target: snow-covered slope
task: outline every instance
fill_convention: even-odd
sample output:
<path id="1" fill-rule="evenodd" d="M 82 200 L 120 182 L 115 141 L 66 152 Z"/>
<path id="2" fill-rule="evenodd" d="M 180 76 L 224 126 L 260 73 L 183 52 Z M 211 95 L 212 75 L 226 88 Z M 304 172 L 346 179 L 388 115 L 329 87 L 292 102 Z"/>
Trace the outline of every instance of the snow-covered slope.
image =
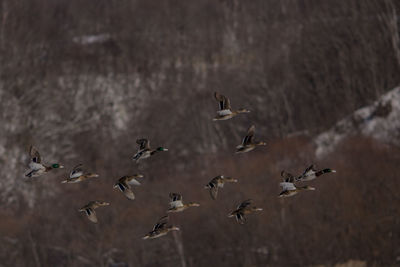
<path id="1" fill-rule="evenodd" d="M 345 138 L 352 135 L 359 134 L 372 137 L 383 142 L 400 146 L 400 87 L 397 87 L 382 96 L 370 106 L 367 106 L 357 110 L 349 116 L 341 120 L 333 127 L 329 130 L 317 136 L 315 140 L 317 157 L 322 157 L 328 153 L 332 152 L 336 145 Z"/>

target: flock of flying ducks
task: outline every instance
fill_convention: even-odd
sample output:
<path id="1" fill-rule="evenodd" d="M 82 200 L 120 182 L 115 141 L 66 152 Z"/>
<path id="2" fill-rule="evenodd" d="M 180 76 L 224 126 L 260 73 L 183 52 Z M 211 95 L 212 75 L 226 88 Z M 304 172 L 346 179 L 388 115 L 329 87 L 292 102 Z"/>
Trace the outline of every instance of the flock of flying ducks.
<path id="1" fill-rule="evenodd" d="M 282 190 L 278 197 L 290 197 L 295 195 L 302 190 L 315 190 L 315 188 L 307 185 L 298 187 L 297 182 L 305 182 L 313 180 L 325 173 L 336 172 L 336 171 L 328 168 L 320 170 L 316 170 L 314 165 L 310 165 L 302 174 L 297 177 L 283 170 L 280 174 L 284 181 L 280 183 Z M 30 171 L 25 175 L 28 177 L 37 177 L 55 169 L 63 168 L 65 167 L 57 163 L 47 166 L 42 163 L 40 155 L 38 151 L 35 147 L 31 146 L 30 151 L 31 160 L 29 164 Z M 244 109 L 232 110 L 229 99 L 215 91 L 214 95 L 219 104 L 219 109 L 216 117 L 212 120 L 228 120 L 242 113 L 248 113 L 251 111 Z M 123 176 L 115 182 L 114 188 L 118 189 L 130 200 L 134 200 L 135 196 L 132 190 L 133 185 L 139 186 L 140 182 L 136 179 L 143 178 L 142 174 L 135 174 L 131 176 Z M 157 238 L 166 235 L 168 232 L 180 230 L 177 226 L 168 225 L 168 215 L 160 218 L 151 231 L 142 238 L 147 239 Z M 243 139 L 241 144 L 236 147 L 236 153 L 243 153 L 252 151 L 258 146 L 266 146 L 265 142 L 254 140 L 255 126 L 253 125 L 248 128 L 246 136 Z M 167 151 L 169 150 L 161 146 L 155 149 L 151 149 L 149 140 L 143 138 L 136 141 L 139 146 L 138 152 L 132 158 L 137 162 L 150 157 L 159 152 Z M 236 209 L 229 214 L 228 217 L 235 217 L 238 223 L 245 224 L 245 215 L 263 210 L 252 205 L 252 200 L 248 199 L 239 204 Z M 219 188 L 223 188 L 225 183 L 235 183 L 239 180 L 229 177 L 220 175 L 213 178 L 205 187 L 210 193 L 211 197 L 214 201 L 217 197 Z M 166 213 L 177 212 L 181 212 L 191 207 L 197 207 L 201 204 L 191 202 L 184 204 L 182 195 L 175 193 L 170 193 L 170 206 Z M 98 174 L 85 172 L 82 167 L 81 163 L 72 169 L 68 178 L 60 183 L 76 183 L 99 176 Z M 109 205 L 109 202 L 99 201 L 91 201 L 80 209 L 78 210 L 85 213 L 90 221 L 94 223 L 98 222 L 95 210 L 100 207 Z"/>

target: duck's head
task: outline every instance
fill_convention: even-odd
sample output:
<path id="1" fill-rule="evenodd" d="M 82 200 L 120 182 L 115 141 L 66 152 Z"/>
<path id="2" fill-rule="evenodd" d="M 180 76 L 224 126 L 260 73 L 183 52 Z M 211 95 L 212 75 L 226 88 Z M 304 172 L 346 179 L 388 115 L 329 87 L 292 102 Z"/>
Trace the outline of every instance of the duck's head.
<path id="1" fill-rule="evenodd" d="M 159 147 L 155 150 L 160 151 L 168 151 L 168 149 L 163 147 Z"/>
<path id="2" fill-rule="evenodd" d="M 336 173 L 336 170 L 331 169 L 327 168 L 328 169 L 324 169 L 324 172 L 328 173 L 333 172 L 331 173 Z"/>
<path id="3" fill-rule="evenodd" d="M 265 146 L 268 144 L 265 142 L 261 141 L 257 143 L 257 145 L 261 145 Z"/>
<path id="4" fill-rule="evenodd" d="M 65 167 L 61 165 L 58 163 L 54 163 L 56 164 L 52 164 L 51 167 L 51 168 L 55 169 L 59 168 L 63 168 Z"/>

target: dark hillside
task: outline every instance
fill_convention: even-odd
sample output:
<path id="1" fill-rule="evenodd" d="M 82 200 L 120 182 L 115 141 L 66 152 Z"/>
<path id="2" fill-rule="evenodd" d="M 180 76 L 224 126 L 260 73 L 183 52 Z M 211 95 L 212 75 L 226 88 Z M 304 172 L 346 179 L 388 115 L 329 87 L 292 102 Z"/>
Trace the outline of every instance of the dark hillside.
<path id="1" fill-rule="evenodd" d="M 380 96 L 400 84 L 399 2 L 394 0 L 351 0 L 329 1 L 297 0 L 206 0 L 202 1 L 80 0 L 1 0 L 0 5 L 0 159 L 0 266 L 125 266 L 162 266 L 332 266 L 350 261 L 361 266 L 393 266 L 399 263 L 399 182 L 397 170 L 400 157 L 399 148 L 357 135 L 342 142 L 332 154 L 320 159 L 315 158 L 314 137 L 357 109 L 372 103 Z M 312 161 L 322 168 L 331 167 L 339 171 L 310 183 L 318 189 L 283 200 L 278 198 L 281 169 L 299 174 Z M 168 207 L 168 192 L 181 192 L 187 201 L 198 201 L 202 205 L 171 217 L 171 221 L 183 229 L 163 238 L 147 241 L 141 239 Z M 38 148 L 45 163 L 60 161 L 67 168 L 30 181 L 23 178 L 29 162 L 27 150 L 32 143 Z M 218 104 L 212 96 L 215 90 L 229 97 L 233 108 L 249 108 L 251 112 L 226 121 L 212 122 Z M 138 172 L 145 174 L 142 186 L 134 188 L 137 199 L 129 201 L 111 186 L 120 176 Z M 241 226 L 226 215 L 246 198 L 251 198 L 265 211 L 249 217 L 246 226 Z M 131 159 L 137 149 L 136 140 L 139 136 L 149 138 L 153 147 L 164 146 L 170 150 L 136 165 Z M 256 124 L 256 139 L 268 141 L 268 146 L 243 155 L 234 155 L 235 148 L 251 124 Z M 78 163 L 99 174 L 100 178 L 78 184 L 59 184 Z M 239 183 L 226 185 L 214 202 L 203 186 L 218 173 L 238 178 Z M 98 210 L 99 225 L 93 224 L 76 211 L 91 199 L 107 200 L 112 205 Z"/>

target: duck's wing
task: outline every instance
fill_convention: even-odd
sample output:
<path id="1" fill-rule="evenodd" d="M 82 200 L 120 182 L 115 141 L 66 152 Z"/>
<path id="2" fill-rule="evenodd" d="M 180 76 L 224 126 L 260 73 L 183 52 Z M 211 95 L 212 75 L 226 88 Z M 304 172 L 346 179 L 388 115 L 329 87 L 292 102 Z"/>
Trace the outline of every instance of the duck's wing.
<path id="1" fill-rule="evenodd" d="M 246 221 L 244 214 L 241 212 L 237 212 L 235 216 L 236 219 L 239 224 L 244 224 Z"/>
<path id="2" fill-rule="evenodd" d="M 231 108 L 230 102 L 229 98 L 228 98 L 221 94 L 217 92 L 214 93 L 215 99 L 219 102 L 219 106 L 220 110 L 230 110 Z"/>
<path id="3" fill-rule="evenodd" d="M 134 176 L 125 176 L 126 178 L 126 180 L 125 180 L 127 184 L 131 185 L 135 185 L 138 186 L 142 184 L 134 178 L 136 177 Z"/>
<path id="4" fill-rule="evenodd" d="M 215 177 L 205 186 L 209 189 L 211 198 L 215 200 L 217 198 L 218 190 L 218 186 L 219 182 L 218 182 L 221 177 L 222 176 L 218 176 L 216 177 Z"/>
<path id="5" fill-rule="evenodd" d="M 248 128 L 246 136 L 243 138 L 242 143 L 243 146 L 250 144 L 253 142 L 255 130 L 255 125 L 253 125 Z"/>
<path id="6" fill-rule="evenodd" d="M 184 206 L 183 205 L 182 200 L 182 198 L 183 200 L 182 195 L 175 193 L 170 193 L 169 196 L 171 200 L 170 204 L 171 208 L 175 208 Z"/>
<path id="7" fill-rule="evenodd" d="M 41 159 L 40 155 L 38 151 L 35 147 L 31 145 L 30 147 L 30 151 L 29 154 L 30 152 L 31 161 L 35 163 L 41 163 Z"/>
<path id="8" fill-rule="evenodd" d="M 123 192 L 126 197 L 131 200 L 134 200 L 135 198 L 135 196 L 132 190 L 128 187 L 127 186 Z"/>
<path id="9" fill-rule="evenodd" d="M 217 198 L 218 192 L 218 185 L 213 186 L 215 187 L 210 187 L 210 195 L 213 200 L 215 200 Z"/>
<path id="10" fill-rule="evenodd" d="M 159 230 L 165 228 L 168 222 L 169 217 L 168 216 L 168 215 L 161 217 L 155 225 L 154 224 L 153 231 Z"/>
<path id="11" fill-rule="evenodd" d="M 303 173 L 302 176 L 306 175 L 307 174 L 312 171 L 315 171 L 315 165 L 313 164 L 307 168 L 306 169 Z"/>
<path id="12" fill-rule="evenodd" d="M 219 186 L 218 185 L 220 182 L 222 177 L 224 176 L 221 175 L 219 175 L 215 177 L 210 181 L 209 185 L 210 184 L 214 184 L 215 186 Z"/>
<path id="13" fill-rule="evenodd" d="M 85 210 L 86 216 L 87 214 L 88 219 L 94 223 L 97 223 L 98 221 L 96 214 L 93 208 L 86 208 Z"/>
<path id="14" fill-rule="evenodd" d="M 281 188 L 282 186 L 283 191 L 290 190 L 288 191 L 295 190 L 296 190 L 296 186 L 293 183 L 289 182 L 284 182 L 280 183 Z"/>
<path id="15" fill-rule="evenodd" d="M 294 183 L 295 179 L 295 177 L 291 174 L 283 170 L 282 169 L 281 175 L 284 181 L 284 182 L 293 183 Z"/>
<path id="16" fill-rule="evenodd" d="M 181 195 L 177 193 L 170 193 L 169 196 L 172 202 L 173 201 L 182 201 L 182 195 Z"/>
<path id="17" fill-rule="evenodd" d="M 253 200 L 249 199 L 244 201 L 236 208 L 239 209 L 243 209 L 249 206 L 250 204 L 251 206 L 252 201 Z"/>
<path id="18" fill-rule="evenodd" d="M 222 179 L 220 178 L 224 178 L 224 176 L 223 175 L 219 175 L 215 177 L 210 181 L 217 183 L 218 185 L 218 182 Z"/>
<path id="19" fill-rule="evenodd" d="M 79 164 L 75 166 L 70 173 L 70 178 L 75 178 L 79 177 L 83 175 L 83 170 L 82 168 L 83 164 Z"/>
<path id="20" fill-rule="evenodd" d="M 126 183 L 129 176 L 124 176 L 118 179 L 118 183 Z"/>
<path id="21" fill-rule="evenodd" d="M 148 139 L 142 138 L 141 139 L 137 139 L 136 142 L 139 146 L 139 150 L 148 149 L 150 149 L 150 143 Z"/>
<path id="22" fill-rule="evenodd" d="M 114 186 L 115 187 L 117 187 L 121 190 L 119 191 L 125 192 L 125 190 L 130 188 L 129 184 L 126 181 L 125 177 L 121 177 L 118 181 Z"/>

